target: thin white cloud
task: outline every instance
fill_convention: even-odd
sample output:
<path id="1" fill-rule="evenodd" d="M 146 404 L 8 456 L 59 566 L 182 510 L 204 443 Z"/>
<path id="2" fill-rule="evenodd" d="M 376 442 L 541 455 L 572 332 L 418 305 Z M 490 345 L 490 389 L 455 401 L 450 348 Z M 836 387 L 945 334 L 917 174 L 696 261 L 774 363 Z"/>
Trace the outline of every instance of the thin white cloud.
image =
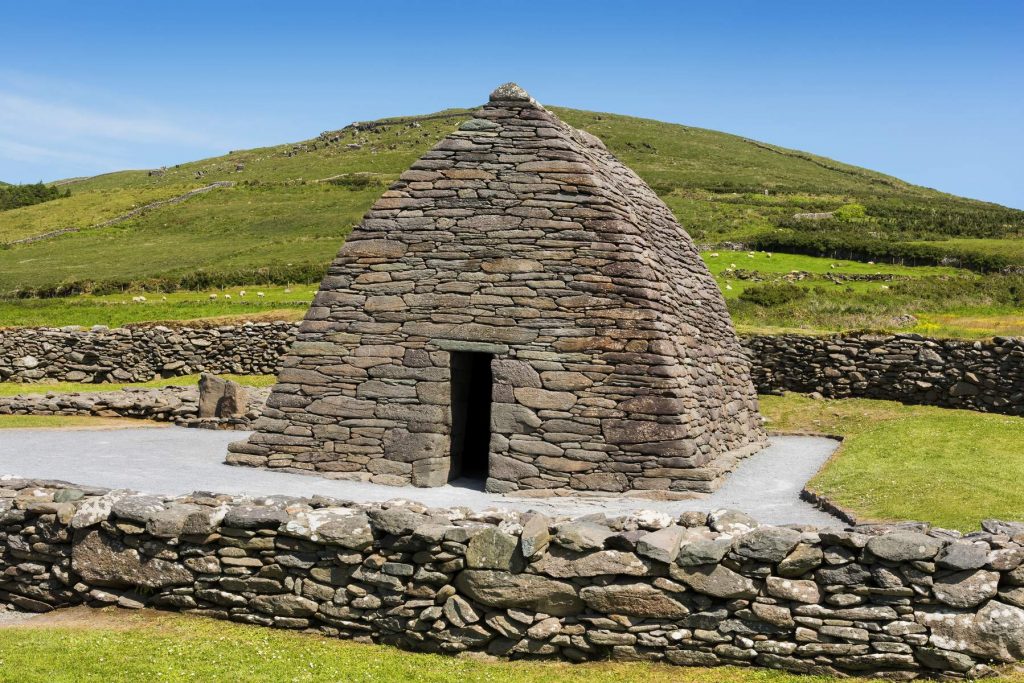
<path id="1" fill-rule="evenodd" d="M 212 144 L 206 136 L 154 117 L 113 115 L 94 111 L 84 107 L 48 101 L 9 92 L 0 91 L 0 130 L 8 134 L 43 133 L 61 139 L 83 136 L 125 142 L 165 142 L 199 145 Z"/>
<path id="2" fill-rule="evenodd" d="M 46 180 L 133 168 L 157 167 L 222 152 L 232 137 L 219 122 L 197 113 L 179 109 L 167 110 L 127 92 L 115 92 L 99 86 L 63 81 L 39 74 L 27 74 L 0 66 L 0 179 L 15 182 L 33 182 L 41 177 Z"/>
<path id="3" fill-rule="evenodd" d="M 30 144 L 0 137 L 0 157 L 18 161 L 32 163 L 45 162 L 49 160 L 56 160 L 75 163 L 90 163 L 113 164 L 122 163 L 122 159 L 98 157 L 94 154 L 71 151 L 64 148 L 53 148 Z"/>

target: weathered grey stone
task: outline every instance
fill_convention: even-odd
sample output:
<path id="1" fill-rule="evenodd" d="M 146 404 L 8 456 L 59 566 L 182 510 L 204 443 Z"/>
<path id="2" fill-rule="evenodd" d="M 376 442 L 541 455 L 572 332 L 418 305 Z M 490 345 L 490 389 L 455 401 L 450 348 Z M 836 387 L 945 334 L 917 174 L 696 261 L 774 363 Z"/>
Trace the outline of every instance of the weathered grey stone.
<path id="1" fill-rule="evenodd" d="M 744 533 L 759 526 L 757 521 L 745 513 L 736 510 L 720 509 L 711 512 L 708 516 L 708 523 L 710 528 L 715 531 L 728 534 L 737 534 Z"/>
<path id="2" fill-rule="evenodd" d="M 690 567 L 672 567 L 670 573 L 673 578 L 681 581 L 696 591 L 713 597 L 730 599 L 737 598 L 753 598 L 757 593 L 757 589 L 751 580 L 721 565 L 716 564 Z"/>
<path id="3" fill-rule="evenodd" d="M 800 533 L 794 530 L 781 527 L 762 526 L 746 533 L 739 538 L 735 546 L 735 550 L 738 555 L 763 562 L 782 562 L 800 540 Z"/>
<path id="4" fill-rule="evenodd" d="M 965 609 L 974 607 L 997 595 L 1000 577 L 998 573 L 984 570 L 967 570 L 936 578 L 933 584 L 933 590 L 937 599 L 944 604 Z"/>
<path id="5" fill-rule="evenodd" d="M 484 570 L 467 570 L 459 573 L 455 580 L 456 588 L 474 600 L 490 607 L 529 609 L 555 616 L 565 616 L 579 613 L 583 608 L 583 604 L 572 584 L 529 574 L 512 574 L 507 572 Z"/>
<path id="6" fill-rule="evenodd" d="M 523 555 L 527 559 L 535 557 L 547 549 L 552 537 L 550 531 L 551 520 L 545 515 L 538 513 L 533 513 L 525 520 L 520 537 L 520 548 Z"/>
<path id="7" fill-rule="evenodd" d="M 349 549 L 362 551 L 370 547 L 374 539 L 368 516 L 364 513 L 358 513 L 342 517 L 324 523 L 317 527 L 316 531 L 318 536 L 325 542 L 337 545 Z"/>
<path id="8" fill-rule="evenodd" d="M 241 417 L 247 412 L 249 400 L 245 389 L 238 383 L 218 377 L 208 373 L 202 373 L 199 383 L 199 392 L 198 415 L 202 418 L 226 418 Z"/>
<path id="9" fill-rule="evenodd" d="M 940 567 L 957 570 L 977 569 L 983 567 L 988 561 L 989 548 L 987 544 L 958 541 L 947 545 L 941 549 L 936 557 L 936 564 Z"/>
<path id="10" fill-rule="evenodd" d="M 929 642 L 934 647 L 963 653 L 976 657 L 1008 663 L 1024 658 L 1024 610 L 992 600 L 975 612 L 966 613 L 951 611 L 947 608 L 934 608 L 922 607 L 915 612 L 916 620 L 931 630 Z"/>
<path id="11" fill-rule="evenodd" d="M 972 669 L 975 663 L 973 659 L 967 655 L 957 652 L 929 647 L 921 647 L 915 649 L 914 653 L 917 659 L 927 667 L 945 671 L 966 672 Z"/>
<path id="12" fill-rule="evenodd" d="M 760 620 L 773 625 L 785 628 L 789 628 L 795 625 L 792 615 L 789 609 L 781 606 L 764 604 L 755 602 L 751 606 L 752 611 Z"/>
<path id="13" fill-rule="evenodd" d="M 819 587 L 814 581 L 806 580 L 800 580 L 769 576 L 766 581 L 766 588 L 769 595 L 787 600 L 804 603 L 818 603 L 821 599 L 821 591 Z"/>
<path id="14" fill-rule="evenodd" d="M 616 575 L 639 576 L 652 575 L 657 573 L 652 562 L 627 552 L 612 550 L 605 550 L 586 553 L 579 553 L 554 547 L 550 551 L 531 564 L 530 570 L 542 574 L 556 578 L 590 577 L 604 575 Z"/>
<path id="15" fill-rule="evenodd" d="M 151 496 L 129 495 L 115 499 L 112 508 L 112 512 L 119 519 L 144 525 L 150 521 L 156 514 L 164 510 L 164 505 L 161 499 Z"/>
<path id="16" fill-rule="evenodd" d="M 733 539 L 729 537 L 721 538 L 697 540 L 686 540 L 681 545 L 675 561 L 681 566 L 690 567 L 719 563 L 733 545 Z"/>
<path id="17" fill-rule="evenodd" d="M 917 560 L 929 560 L 935 557 L 941 546 L 938 540 L 924 534 L 908 531 L 897 531 L 873 537 L 868 541 L 866 548 L 873 554 L 880 559 L 898 562 Z"/>
<path id="18" fill-rule="evenodd" d="M 667 594 L 645 583 L 634 583 L 632 584 L 617 584 L 606 586 L 588 586 L 581 589 L 580 596 L 589 608 L 595 611 L 607 614 L 621 614 L 638 617 L 679 618 L 687 615 L 689 611 L 685 606 Z"/>
<path id="19" fill-rule="evenodd" d="M 555 530 L 554 542 L 570 550 L 582 551 L 603 549 L 606 539 L 613 535 L 612 530 L 605 526 L 589 522 L 569 522 L 558 525 Z"/>
<path id="20" fill-rule="evenodd" d="M 519 539 L 492 527 L 487 527 L 470 540 L 466 553 L 466 559 L 467 567 L 471 569 L 492 569 L 517 572 L 522 570 L 523 558 L 519 550 Z"/>
<path id="21" fill-rule="evenodd" d="M 224 518 L 224 525 L 244 529 L 275 528 L 288 521 L 288 514 L 282 509 L 264 506 L 256 506 L 240 505 L 231 507 L 227 512 Z"/>
<path id="22" fill-rule="evenodd" d="M 479 621 L 480 617 L 470 604 L 464 599 L 457 595 L 452 595 L 446 601 L 443 607 L 443 613 L 450 623 L 458 627 L 464 627 Z"/>
<path id="23" fill-rule="evenodd" d="M 173 538 L 179 536 L 183 533 L 186 522 L 192 515 L 203 512 L 201 506 L 176 504 L 153 515 L 146 526 L 148 533 L 158 538 Z"/>
<path id="24" fill-rule="evenodd" d="M 675 561 L 679 553 L 680 546 L 684 533 L 684 528 L 673 525 L 641 536 L 636 543 L 636 553 L 666 563 L 671 563 Z"/>
<path id="25" fill-rule="evenodd" d="M 107 520 L 112 512 L 114 503 L 126 494 L 114 491 L 95 498 L 89 498 L 78 505 L 71 523 L 72 528 L 81 529 L 93 526 Z"/>
<path id="26" fill-rule="evenodd" d="M 796 546 L 778 565 L 778 572 L 781 576 L 791 578 L 798 577 L 819 567 L 823 560 L 823 551 L 817 546 L 801 543 Z"/>
<path id="27" fill-rule="evenodd" d="M 316 614 L 319 608 L 318 603 L 312 600 L 296 595 L 282 594 L 280 595 L 260 595 L 253 598 L 250 602 L 251 607 L 260 612 L 280 617 L 307 617 Z"/>
<path id="28" fill-rule="evenodd" d="M 398 536 L 410 534 L 420 525 L 426 522 L 425 516 L 402 507 L 397 506 L 392 508 L 370 510 L 367 514 L 372 526 L 386 533 Z"/>
<path id="29" fill-rule="evenodd" d="M 193 574 L 180 565 L 157 558 L 142 557 L 135 548 L 129 547 L 116 538 L 98 530 L 78 531 L 72 553 L 72 569 L 85 581 L 96 586 L 115 587 L 136 587 L 150 589 L 159 589 L 170 586 L 191 584 L 194 580 Z"/>

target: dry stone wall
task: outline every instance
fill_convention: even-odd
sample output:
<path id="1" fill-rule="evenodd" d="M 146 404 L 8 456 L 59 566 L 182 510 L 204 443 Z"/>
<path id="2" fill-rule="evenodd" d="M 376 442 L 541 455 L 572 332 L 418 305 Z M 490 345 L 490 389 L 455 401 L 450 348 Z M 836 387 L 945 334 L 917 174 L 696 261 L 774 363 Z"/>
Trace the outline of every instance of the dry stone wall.
<path id="1" fill-rule="evenodd" d="M 174 423 L 178 426 L 244 430 L 248 429 L 261 414 L 270 389 L 251 389 L 247 391 L 247 405 L 232 416 L 221 416 L 201 409 L 200 391 L 194 387 L 165 387 L 161 388 L 127 388 L 115 391 L 26 394 L 10 397 L 0 397 L 0 415 L 121 417 Z"/>
<path id="2" fill-rule="evenodd" d="M 206 372 L 218 374 L 274 374 L 296 334 L 296 324 L 277 322 L 203 328 L 154 326 L 110 329 L 105 327 L 26 328 L 0 329 L 0 381 L 32 382 L 59 381 L 90 383 L 117 382 L 136 382 Z"/>
<path id="3" fill-rule="evenodd" d="M 821 337 L 793 335 L 746 337 L 743 342 L 752 359 L 752 379 L 761 393 L 788 391 L 807 393 L 816 392 L 828 398 L 871 398 L 1024 416 L 1024 338 L 998 337 L 991 341 L 934 340 L 915 335 L 865 335 Z"/>
<path id="4" fill-rule="evenodd" d="M 481 651 L 514 658 L 559 657 L 572 661 L 604 659 L 660 661 L 682 665 L 754 665 L 804 673 L 878 675 L 905 680 L 920 676 L 975 677 L 991 672 L 990 665 L 1024 659 L 1024 523 L 985 522 L 982 530 L 965 535 L 919 525 L 822 529 L 764 526 L 738 511 L 671 515 L 649 512 L 618 518 L 551 519 L 536 513 L 427 508 L 411 503 L 356 504 L 321 498 L 250 500 L 206 493 L 171 499 L 36 481 L 0 479 L 0 604 L 38 612 L 75 604 L 160 608 L 253 624 L 358 638 L 429 652 Z"/>
<path id="5" fill-rule="evenodd" d="M 833 398 L 864 397 L 1024 416 L 1024 339 L 1001 337 L 988 341 L 935 340 L 915 335 L 848 335 L 819 337 L 799 335 L 768 335 L 740 337 L 750 358 L 753 383 L 761 394 L 783 391 L 814 392 Z M 46 381 L 142 381 L 206 371 L 217 373 L 275 374 L 297 331 L 296 323 L 280 322 L 217 327 L 212 329 L 147 327 L 129 329 L 23 328 L 0 330 L 0 380 L 23 382 Z"/>

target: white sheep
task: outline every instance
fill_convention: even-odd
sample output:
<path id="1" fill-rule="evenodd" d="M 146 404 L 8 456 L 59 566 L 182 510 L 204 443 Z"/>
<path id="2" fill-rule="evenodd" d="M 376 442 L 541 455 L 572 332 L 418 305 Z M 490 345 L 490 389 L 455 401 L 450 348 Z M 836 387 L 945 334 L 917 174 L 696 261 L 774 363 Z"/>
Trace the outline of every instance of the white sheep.
<path id="1" fill-rule="evenodd" d="M 209 299 L 213 300 L 218 298 L 218 296 L 216 293 L 212 293 L 209 295 Z"/>
<path id="2" fill-rule="evenodd" d="M 265 297 L 265 293 L 261 291 L 257 292 L 256 296 L 260 298 L 264 298 Z"/>

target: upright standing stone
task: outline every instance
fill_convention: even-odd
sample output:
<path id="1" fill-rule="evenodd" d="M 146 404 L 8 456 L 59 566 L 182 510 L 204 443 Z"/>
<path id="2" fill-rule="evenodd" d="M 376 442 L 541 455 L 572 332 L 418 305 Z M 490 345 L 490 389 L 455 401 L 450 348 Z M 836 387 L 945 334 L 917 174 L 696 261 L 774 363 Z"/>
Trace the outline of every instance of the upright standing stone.
<path id="1" fill-rule="evenodd" d="M 202 373 L 199 383 L 199 418 L 221 418 L 242 417 L 247 411 L 248 396 L 244 388 L 238 383 L 206 373 Z"/>

